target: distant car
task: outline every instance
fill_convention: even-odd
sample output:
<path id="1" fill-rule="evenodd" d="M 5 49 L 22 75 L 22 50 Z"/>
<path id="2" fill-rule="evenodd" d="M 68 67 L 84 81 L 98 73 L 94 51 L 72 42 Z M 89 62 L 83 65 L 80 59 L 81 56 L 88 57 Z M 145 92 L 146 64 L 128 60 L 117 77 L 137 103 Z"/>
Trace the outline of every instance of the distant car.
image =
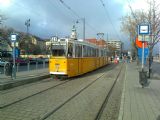
<path id="1" fill-rule="evenodd" d="M 49 62 L 49 58 L 44 58 L 44 61 L 48 63 Z"/>
<path id="2" fill-rule="evenodd" d="M 0 61 L 0 66 L 2 67 L 6 65 L 8 62 L 9 64 L 9 62 L 1 60 Z"/>
<path id="3" fill-rule="evenodd" d="M 21 65 L 29 63 L 28 62 L 28 60 L 21 58 L 16 58 L 15 61 L 15 63 Z M 9 61 L 11 62 L 12 63 L 13 63 L 13 59 Z"/>
<path id="4" fill-rule="evenodd" d="M 20 64 L 24 64 L 28 62 L 27 60 L 21 58 L 17 58 L 15 61 L 15 62 Z"/>

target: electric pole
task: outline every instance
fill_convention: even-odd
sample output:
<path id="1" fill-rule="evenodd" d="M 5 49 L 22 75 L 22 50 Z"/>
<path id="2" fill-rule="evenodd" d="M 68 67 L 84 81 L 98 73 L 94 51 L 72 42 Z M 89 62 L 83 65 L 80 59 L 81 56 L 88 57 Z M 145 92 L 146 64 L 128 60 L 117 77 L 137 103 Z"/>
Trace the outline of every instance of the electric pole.
<path id="1" fill-rule="evenodd" d="M 29 35 L 29 31 L 30 23 L 30 19 L 29 19 L 27 20 L 26 20 L 25 24 L 27 28 L 27 35 Z"/>

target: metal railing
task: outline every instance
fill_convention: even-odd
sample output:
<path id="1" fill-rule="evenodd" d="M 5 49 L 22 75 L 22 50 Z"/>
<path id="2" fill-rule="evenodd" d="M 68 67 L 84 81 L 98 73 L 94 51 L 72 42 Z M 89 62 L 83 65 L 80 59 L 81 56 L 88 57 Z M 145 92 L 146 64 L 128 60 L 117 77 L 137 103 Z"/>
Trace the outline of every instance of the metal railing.
<path id="1" fill-rule="evenodd" d="M 48 61 L 43 60 L 41 61 L 31 61 L 24 63 L 16 63 L 16 72 L 22 72 L 23 70 L 23 72 L 27 71 L 36 70 L 47 68 L 48 68 L 49 64 Z M 1 66 L 0 67 L 0 74 L 2 74 L 6 75 L 6 66 L 8 63 L 4 64 L 6 65 Z"/>

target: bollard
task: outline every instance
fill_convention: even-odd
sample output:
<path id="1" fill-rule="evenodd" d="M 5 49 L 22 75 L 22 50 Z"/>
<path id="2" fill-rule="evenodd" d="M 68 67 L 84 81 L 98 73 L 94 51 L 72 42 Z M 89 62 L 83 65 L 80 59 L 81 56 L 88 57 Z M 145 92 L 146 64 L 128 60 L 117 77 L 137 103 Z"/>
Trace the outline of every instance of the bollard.
<path id="1" fill-rule="evenodd" d="M 3 67 L 3 74 L 5 74 L 5 67 L 6 63 Z"/>
<path id="2" fill-rule="evenodd" d="M 13 70 L 13 65 L 11 63 L 7 63 L 7 65 L 6 63 L 4 67 L 5 71 L 4 69 L 4 74 L 7 76 L 11 76 L 12 78 Z"/>
<path id="3" fill-rule="evenodd" d="M 17 63 L 17 73 L 19 70 L 19 63 Z"/>
<path id="4" fill-rule="evenodd" d="M 43 68 L 45 68 L 45 60 L 43 60 Z"/>
<path id="5" fill-rule="evenodd" d="M 11 75 L 12 79 L 16 79 L 16 65 L 14 64 L 10 64 Z"/>
<path id="6" fill-rule="evenodd" d="M 38 62 L 36 60 L 36 71 L 38 68 Z"/>
<path id="7" fill-rule="evenodd" d="M 28 62 L 27 65 L 27 69 L 29 72 L 30 68 L 30 62 Z"/>

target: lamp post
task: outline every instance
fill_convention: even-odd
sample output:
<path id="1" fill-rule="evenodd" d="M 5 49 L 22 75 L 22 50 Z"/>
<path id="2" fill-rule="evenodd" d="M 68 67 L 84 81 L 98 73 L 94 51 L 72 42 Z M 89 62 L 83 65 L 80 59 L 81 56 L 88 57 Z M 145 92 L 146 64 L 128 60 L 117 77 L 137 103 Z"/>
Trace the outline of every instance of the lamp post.
<path id="1" fill-rule="evenodd" d="M 29 33 L 30 21 L 30 19 L 26 20 L 25 24 L 27 28 L 27 36 Z"/>

